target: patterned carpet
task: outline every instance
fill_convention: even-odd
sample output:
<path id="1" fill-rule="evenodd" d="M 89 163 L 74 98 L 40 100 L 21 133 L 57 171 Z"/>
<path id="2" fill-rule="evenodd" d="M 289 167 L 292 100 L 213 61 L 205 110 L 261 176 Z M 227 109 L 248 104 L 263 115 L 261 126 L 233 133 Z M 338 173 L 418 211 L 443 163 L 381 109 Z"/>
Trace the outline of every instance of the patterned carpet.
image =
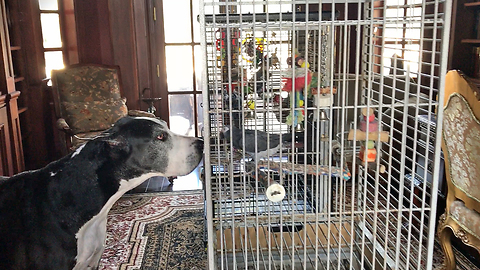
<path id="1" fill-rule="evenodd" d="M 109 270 L 122 269 L 163 269 L 167 270 L 186 269 L 206 269 L 206 252 L 203 238 L 204 230 L 204 219 L 203 192 L 196 192 L 185 192 L 181 194 L 169 192 L 127 195 L 121 198 L 113 207 L 108 216 L 106 248 L 101 261 L 99 269 Z"/>
<path id="2" fill-rule="evenodd" d="M 204 239 L 204 218 L 203 191 L 175 193 L 171 192 L 136 194 L 124 196 L 115 204 L 108 216 L 106 249 L 101 260 L 100 269 L 106 270 L 129 269 L 157 269 L 174 270 L 191 269 L 195 270 L 206 269 L 207 260 Z M 456 250 L 457 270 L 480 270 Z M 433 269 L 438 270 L 442 269 L 443 256 L 440 246 L 437 242 L 434 249 L 434 264 Z"/>

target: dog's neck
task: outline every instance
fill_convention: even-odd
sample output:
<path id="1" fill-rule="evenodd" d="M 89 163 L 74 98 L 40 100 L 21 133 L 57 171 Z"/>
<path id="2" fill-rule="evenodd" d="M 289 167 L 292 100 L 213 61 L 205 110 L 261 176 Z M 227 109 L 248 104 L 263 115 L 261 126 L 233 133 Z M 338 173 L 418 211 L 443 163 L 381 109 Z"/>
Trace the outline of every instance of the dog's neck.
<path id="1" fill-rule="evenodd" d="M 116 162 L 107 157 L 98 154 L 101 151 L 80 151 L 74 155 L 70 154 L 59 160 L 51 163 L 41 171 L 39 173 L 48 175 L 39 176 L 35 179 L 41 179 L 42 183 L 38 183 L 49 195 L 61 197 L 56 200 L 50 200 L 47 202 L 52 209 L 52 215 L 55 213 L 60 216 L 58 220 L 68 222 L 71 229 L 75 231 L 82 225 L 98 213 L 109 199 L 113 195 L 117 192 L 120 186 L 120 181 L 114 173 L 108 173 L 115 171 Z M 95 148 L 95 145 L 87 146 L 89 148 Z M 69 179 L 66 184 L 65 179 Z M 75 226 L 71 223 L 76 222 Z M 95 156 L 95 162 L 92 161 Z"/>

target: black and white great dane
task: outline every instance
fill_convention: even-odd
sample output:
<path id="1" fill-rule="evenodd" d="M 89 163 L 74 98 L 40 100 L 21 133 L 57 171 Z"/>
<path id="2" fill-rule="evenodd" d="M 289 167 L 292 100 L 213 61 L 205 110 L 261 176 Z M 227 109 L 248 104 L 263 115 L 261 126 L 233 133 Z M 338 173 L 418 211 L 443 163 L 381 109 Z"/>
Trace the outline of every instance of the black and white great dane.
<path id="1" fill-rule="evenodd" d="M 83 145 L 74 152 L 57 161 L 51 163 L 42 169 L 20 173 L 5 180 L 0 180 L 0 269 L 33 269 L 37 270 L 96 269 L 104 249 L 107 214 L 114 203 L 125 193 L 153 176 L 176 176 L 189 174 L 199 163 L 203 155 L 203 139 L 177 135 L 171 132 L 163 121 L 152 118 L 133 118 L 127 117 L 121 119 L 107 132 Z"/>

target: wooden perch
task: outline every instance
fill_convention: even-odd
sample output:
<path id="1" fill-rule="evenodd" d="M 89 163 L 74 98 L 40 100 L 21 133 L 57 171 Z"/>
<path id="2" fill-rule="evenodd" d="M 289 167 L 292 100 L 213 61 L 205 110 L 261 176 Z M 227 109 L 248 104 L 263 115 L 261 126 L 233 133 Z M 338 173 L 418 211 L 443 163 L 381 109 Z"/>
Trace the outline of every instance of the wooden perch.
<path id="1" fill-rule="evenodd" d="M 327 86 L 328 87 L 321 87 L 320 89 L 314 88 L 311 89 L 313 95 L 320 94 L 336 94 L 337 92 L 337 88 L 335 86 L 331 87 Z"/>
<path id="2" fill-rule="evenodd" d="M 354 140 L 354 136 L 356 132 L 356 135 L 355 140 L 360 141 L 366 141 L 367 139 L 367 133 L 363 131 L 351 129 L 349 132 L 348 136 L 348 140 Z M 388 142 L 389 134 L 389 132 L 385 131 L 381 131 L 380 134 L 380 141 L 383 142 Z M 378 136 L 378 132 L 369 132 L 368 135 L 368 140 L 375 141 L 377 141 Z"/>
<path id="3" fill-rule="evenodd" d="M 367 162 L 366 165 L 367 169 L 374 171 L 378 170 L 377 169 L 377 163 L 375 162 Z M 379 173 L 384 173 L 386 172 L 386 168 L 385 165 L 379 163 L 378 168 Z M 365 162 L 357 158 L 357 164 L 359 164 L 363 166 L 365 166 Z"/>
<path id="4" fill-rule="evenodd" d="M 267 162 L 262 160 L 258 162 L 258 170 L 267 170 L 279 172 L 281 171 L 288 175 L 298 174 L 319 175 L 329 175 L 342 178 L 345 180 L 349 180 L 351 176 L 350 172 L 346 166 L 343 169 L 338 167 L 323 165 L 307 164 L 309 165 L 301 164 L 293 164 L 289 162 L 282 163 L 282 169 L 279 162 Z M 263 177 L 260 174 L 259 177 Z"/>

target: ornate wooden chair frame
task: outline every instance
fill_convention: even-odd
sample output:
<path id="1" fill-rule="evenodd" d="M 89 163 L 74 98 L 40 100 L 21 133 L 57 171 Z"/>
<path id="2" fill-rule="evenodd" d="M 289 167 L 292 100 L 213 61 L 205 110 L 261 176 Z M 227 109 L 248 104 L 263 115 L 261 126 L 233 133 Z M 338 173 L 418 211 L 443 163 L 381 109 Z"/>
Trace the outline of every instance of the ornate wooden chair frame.
<path id="1" fill-rule="evenodd" d="M 475 134 L 480 134 L 480 91 L 468 78 L 458 71 L 449 71 L 446 77 L 442 147 L 445 157 L 445 165 L 448 188 L 445 213 L 440 216 L 438 227 L 438 234 L 445 256 L 445 265 L 447 270 L 454 270 L 456 266 L 454 253 L 451 244 L 452 233 L 465 244 L 474 248 L 480 253 L 480 136 L 475 139 Z M 465 120 L 459 121 L 452 127 L 454 116 L 459 117 L 460 113 L 466 114 Z M 465 146 L 456 147 L 459 143 L 454 140 L 459 138 L 465 141 Z M 460 130 L 469 123 L 474 128 Z M 463 153 L 457 154 L 459 149 L 464 149 Z"/>

